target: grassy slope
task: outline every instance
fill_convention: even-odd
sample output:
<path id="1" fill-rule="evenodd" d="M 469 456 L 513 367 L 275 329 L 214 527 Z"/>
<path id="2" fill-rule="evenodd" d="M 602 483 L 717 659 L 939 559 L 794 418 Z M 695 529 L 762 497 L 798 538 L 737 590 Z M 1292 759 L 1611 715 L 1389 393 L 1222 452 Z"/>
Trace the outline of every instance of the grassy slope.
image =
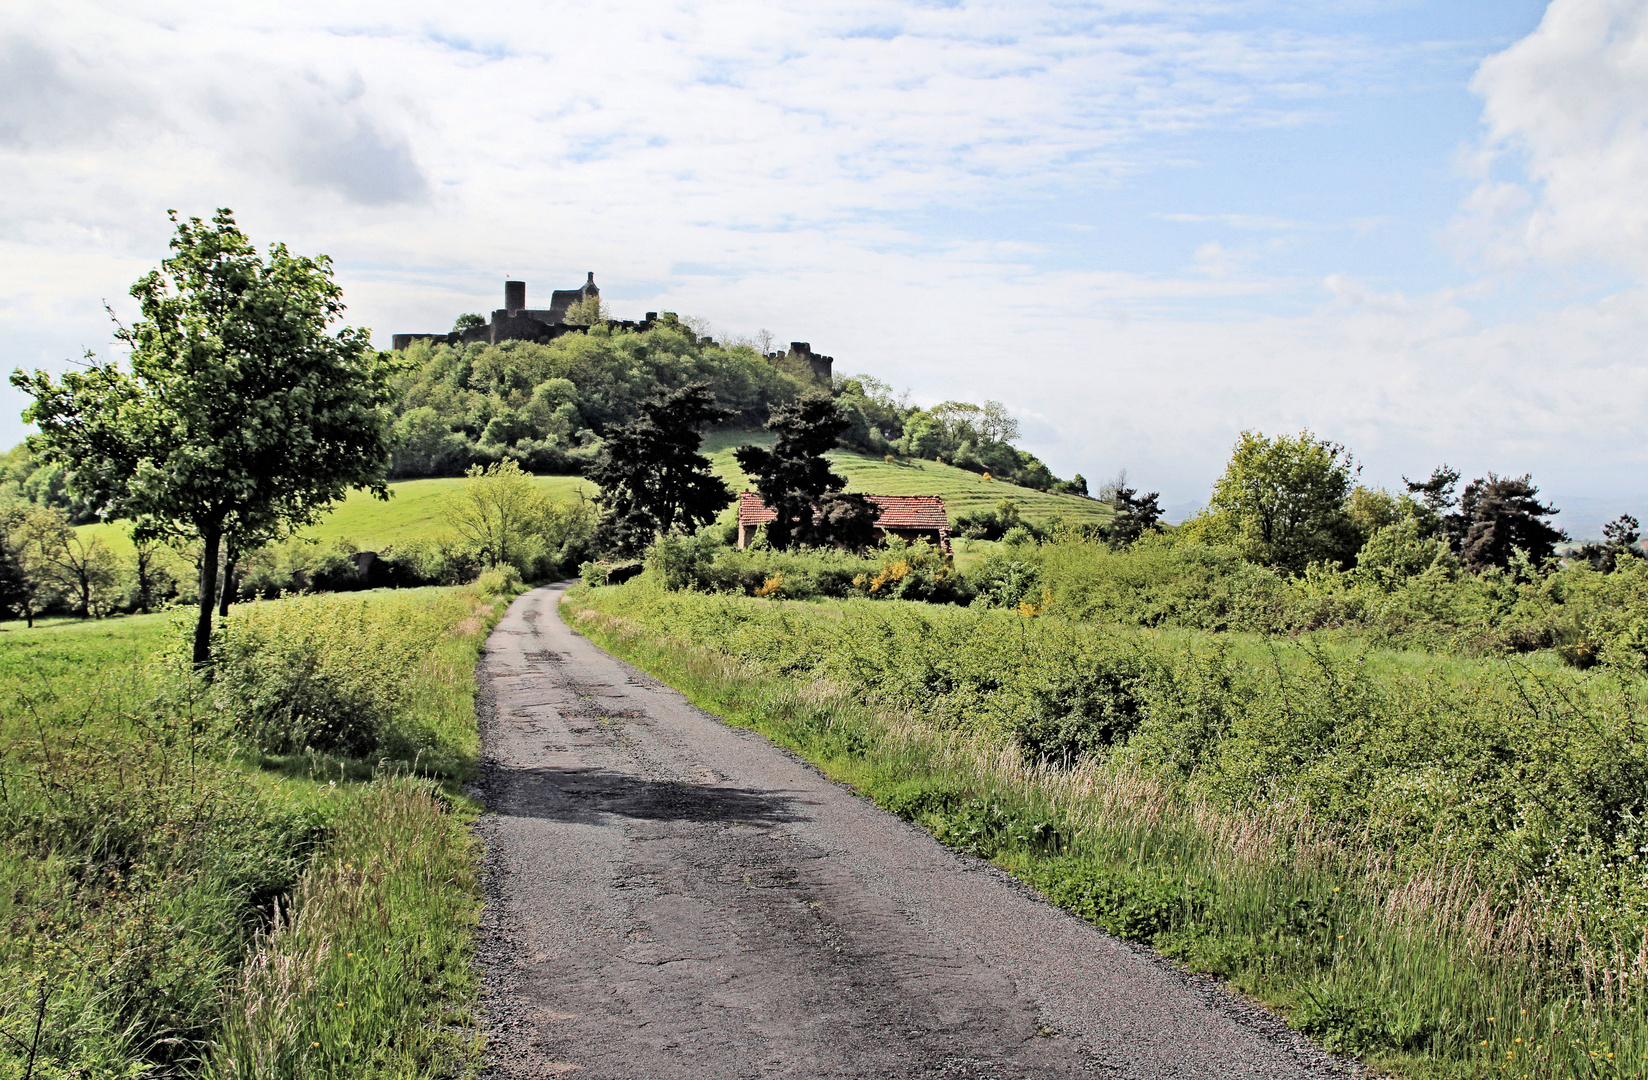
<path id="1" fill-rule="evenodd" d="M 934 461 L 885 459 L 845 450 L 835 450 L 826 455 L 834 467 L 847 479 L 847 491 L 876 494 L 944 496 L 951 521 L 965 514 L 994 509 L 1000 500 L 1010 498 L 1020 503 L 1022 515 L 1039 524 L 1057 513 L 1073 523 L 1108 523 L 1113 513 L 1107 505 L 1076 496 L 1045 493 L 999 481 L 987 481 L 978 474 Z M 772 436 L 762 431 L 730 430 L 714 432 L 706 438 L 704 447 L 717 473 L 738 491 L 752 486 L 733 458 L 733 447 L 745 443 L 772 445 Z"/>
<path id="2" fill-rule="evenodd" d="M 849 491 L 879 494 L 944 496 L 952 521 L 964 514 L 993 509 L 1002 498 L 1017 500 L 1025 517 L 1040 524 L 1056 514 L 1078 524 L 1107 522 L 1113 514 L 1109 507 L 1089 499 L 1040 492 L 999 481 L 986 481 L 980 475 L 933 461 L 901 461 L 893 463 L 851 451 L 837 450 L 828 455 L 834 467 L 847 478 Z M 461 486 L 461 478 L 432 478 L 391 483 L 392 497 L 386 504 L 362 492 L 352 492 L 335 510 L 303 534 L 322 541 L 347 539 L 368 550 L 380 550 L 395 543 L 418 539 L 435 539 L 448 532 L 441 519 L 441 499 Z M 733 447 L 748 442 L 770 445 L 773 437 L 762 431 L 729 430 L 711 433 L 704 444 L 716 471 L 737 491 L 748 489 L 750 483 L 733 458 Z M 577 476 L 537 476 L 538 489 L 558 502 L 593 496 L 598 490 L 587 479 Z M 81 526 L 82 536 L 99 536 L 124 558 L 130 556 L 131 544 L 123 523 Z"/>
<path id="3" fill-rule="evenodd" d="M 433 478 L 390 483 L 392 497 L 385 503 L 362 491 L 353 491 L 330 514 L 302 534 L 325 542 L 345 538 L 368 550 L 380 550 L 397 542 L 419 539 L 435 539 L 450 532 L 440 518 L 443 497 L 458 490 L 462 478 Z M 574 501 L 582 491 L 586 496 L 596 494 L 596 487 L 581 476 L 535 476 L 537 489 L 556 501 Z M 130 557 L 131 543 L 124 523 L 80 526 L 81 536 L 101 536 L 121 557 Z"/>

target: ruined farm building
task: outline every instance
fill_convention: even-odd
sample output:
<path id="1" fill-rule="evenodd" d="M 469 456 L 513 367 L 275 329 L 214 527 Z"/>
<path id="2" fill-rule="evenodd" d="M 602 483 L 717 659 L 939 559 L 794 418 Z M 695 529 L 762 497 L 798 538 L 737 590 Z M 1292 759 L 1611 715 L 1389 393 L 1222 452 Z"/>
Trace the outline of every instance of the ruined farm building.
<path id="1" fill-rule="evenodd" d="M 940 496 L 904 496 L 871 494 L 864 497 L 877 508 L 876 528 L 881 537 L 892 535 L 910 541 L 926 539 L 948 553 L 950 549 L 951 528 L 947 515 L 944 499 Z M 757 528 L 775 519 L 776 515 L 767 505 L 758 493 L 746 491 L 739 496 L 737 523 L 737 548 L 743 550 L 754 536 Z"/>

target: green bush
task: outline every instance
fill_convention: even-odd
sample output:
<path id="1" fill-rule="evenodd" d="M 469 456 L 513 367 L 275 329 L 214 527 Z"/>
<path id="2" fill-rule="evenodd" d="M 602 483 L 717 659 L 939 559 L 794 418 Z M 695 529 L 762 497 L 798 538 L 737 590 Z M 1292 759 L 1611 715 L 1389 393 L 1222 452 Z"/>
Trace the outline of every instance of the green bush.
<path id="1" fill-rule="evenodd" d="M 1141 721 L 1142 704 L 1137 694 L 1139 675 L 1124 664 L 1101 664 L 1082 671 L 1056 676 L 1034 691 L 1034 711 L 1020 719 L 1013 730 L 1027 759 L 1069 766 L 1080 759 L 1100 755 L 1127 741 Z"/>
<path id="2" fill-rule="evenodd" d="M 494 567 L 483 572 L 476 578 L 475 587 L 480 594 L 487 597 L 508 596 L 521 587 L 522 580 L 519 572 L 512 564 L 500 567 Z"/>
<path id="3" fill-rule="evenodd" d="M 955 572 L 951 558 L 926 540 L 907 542 L 897 538 L 888 538 L 874 570 L 855 575 L 851 583 L 854 592 L 875 599 L 914 600 L 923 602 L 964 604 L 973 598 L 967 580 Z"/>
<path id="4" fill-rule="evenodd" d="M 1040 567 L 1037 562 L 1024 560 L 998 551 L 991 554 L 965 574 L 967 581 L 976 594 L 975 603 L 988 607 L 1016 608 L 1020 603 L 1040 601 L 1045 588 Z"/>
<path id="5" fill-rule="evenodd" d="M 439 651 L 449 628 L 463 618 L 464 594 L 407 593 L 398 603 L 334 596 L 297 597 L 245 605 L 221 625 L 214 647 L 213 705 L 247 744 L 266 754 L 325 753 L 360 758 L 413 760 L 439 742 L 436 721 L 411 694 L 417 682 L 408 676 L 440 663 Z M 510 569 L 489 571 L 474 587 L 483 596 L 503 595 L 519 581 Z"/>

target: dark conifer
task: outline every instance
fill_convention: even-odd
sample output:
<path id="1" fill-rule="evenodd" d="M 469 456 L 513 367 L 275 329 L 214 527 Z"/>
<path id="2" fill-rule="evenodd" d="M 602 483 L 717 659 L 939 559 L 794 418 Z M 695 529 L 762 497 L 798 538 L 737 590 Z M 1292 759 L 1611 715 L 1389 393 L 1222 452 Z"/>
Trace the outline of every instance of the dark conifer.
<path id="1" fill-rule="evenodd" d="M 1458 516 L 1466 524 L 1459 551 L 1462 563 L 1472 571 L 1509 566 L 1515 550 L 1523 550 L 1535 563 L 1549 558 L 1557 544 L 1568 539 L 1566 533 L 1553 527 L 1544 519 L 1559 512 L 1555 507 L 1544 505 L 1538 500 L 1538 489 L 1527 474 L 1519 478 L 1502 478 L 1490 472 L 1486 480 L 1479 478 L 1466 487 L 1460 498 Z"/>
<path id="2" fill-rule="evenodd" d="M 765 527 L 768 540 L 777 548 L 837 543 L 852 547 L 865 546 L 873 537 L 874 507 L 861 496 L 841 494 L 846 479 L 832 471 L 823 454 L 836 445 L 836 440 L 851 424 L 835 400 L 823 393 L 809 393 L 790 404 L 775 408 L 766 427 L 779 437 L 772 450 L 748 444 L 734 451 L 741 467 L 756 480 L 757 491 L 777 517 Z"/>
<path id="3" fill-rule="evenodd" d="M 711 522 L 733 497 L 730 488 L 712 472 L 709 460 L 699 453 L 702 428 L 728 419 L 734 413 L 718 405 L 708 383 L 699 382 L 674 391 L 659 391 L 640 405 L 640 417 L 609 432 L 588 476 L 603 489 L 598 501 L 606 510 L 598 526 L 598 543 L 623 556 L 640 554 L 656 536 L 677 528 L 689 532 Z"/>

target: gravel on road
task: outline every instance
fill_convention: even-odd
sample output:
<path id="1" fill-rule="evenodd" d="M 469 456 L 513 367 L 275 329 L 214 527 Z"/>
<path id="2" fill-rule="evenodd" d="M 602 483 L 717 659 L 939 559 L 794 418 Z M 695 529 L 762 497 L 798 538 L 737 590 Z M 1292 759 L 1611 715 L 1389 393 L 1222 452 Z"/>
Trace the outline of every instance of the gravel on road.
<path id="1" fill-rule="evenodd" d="M 489 811 L 479 826 L 487 860 L 487 898 L 480 943 L 490 1077 L 669 1078 L 816 1077 L 889 1078 L 1315 1078 L 1352 1071 L 1258 1007 L 1063 912 L 985 861 L 955 853 L 751 731 L 729 727 L 655 680 L 573 633 L 559 617 L 562 584 L 519 596 L 491 635 L 478 671 L 484 762 L 478 789 Z"/>

